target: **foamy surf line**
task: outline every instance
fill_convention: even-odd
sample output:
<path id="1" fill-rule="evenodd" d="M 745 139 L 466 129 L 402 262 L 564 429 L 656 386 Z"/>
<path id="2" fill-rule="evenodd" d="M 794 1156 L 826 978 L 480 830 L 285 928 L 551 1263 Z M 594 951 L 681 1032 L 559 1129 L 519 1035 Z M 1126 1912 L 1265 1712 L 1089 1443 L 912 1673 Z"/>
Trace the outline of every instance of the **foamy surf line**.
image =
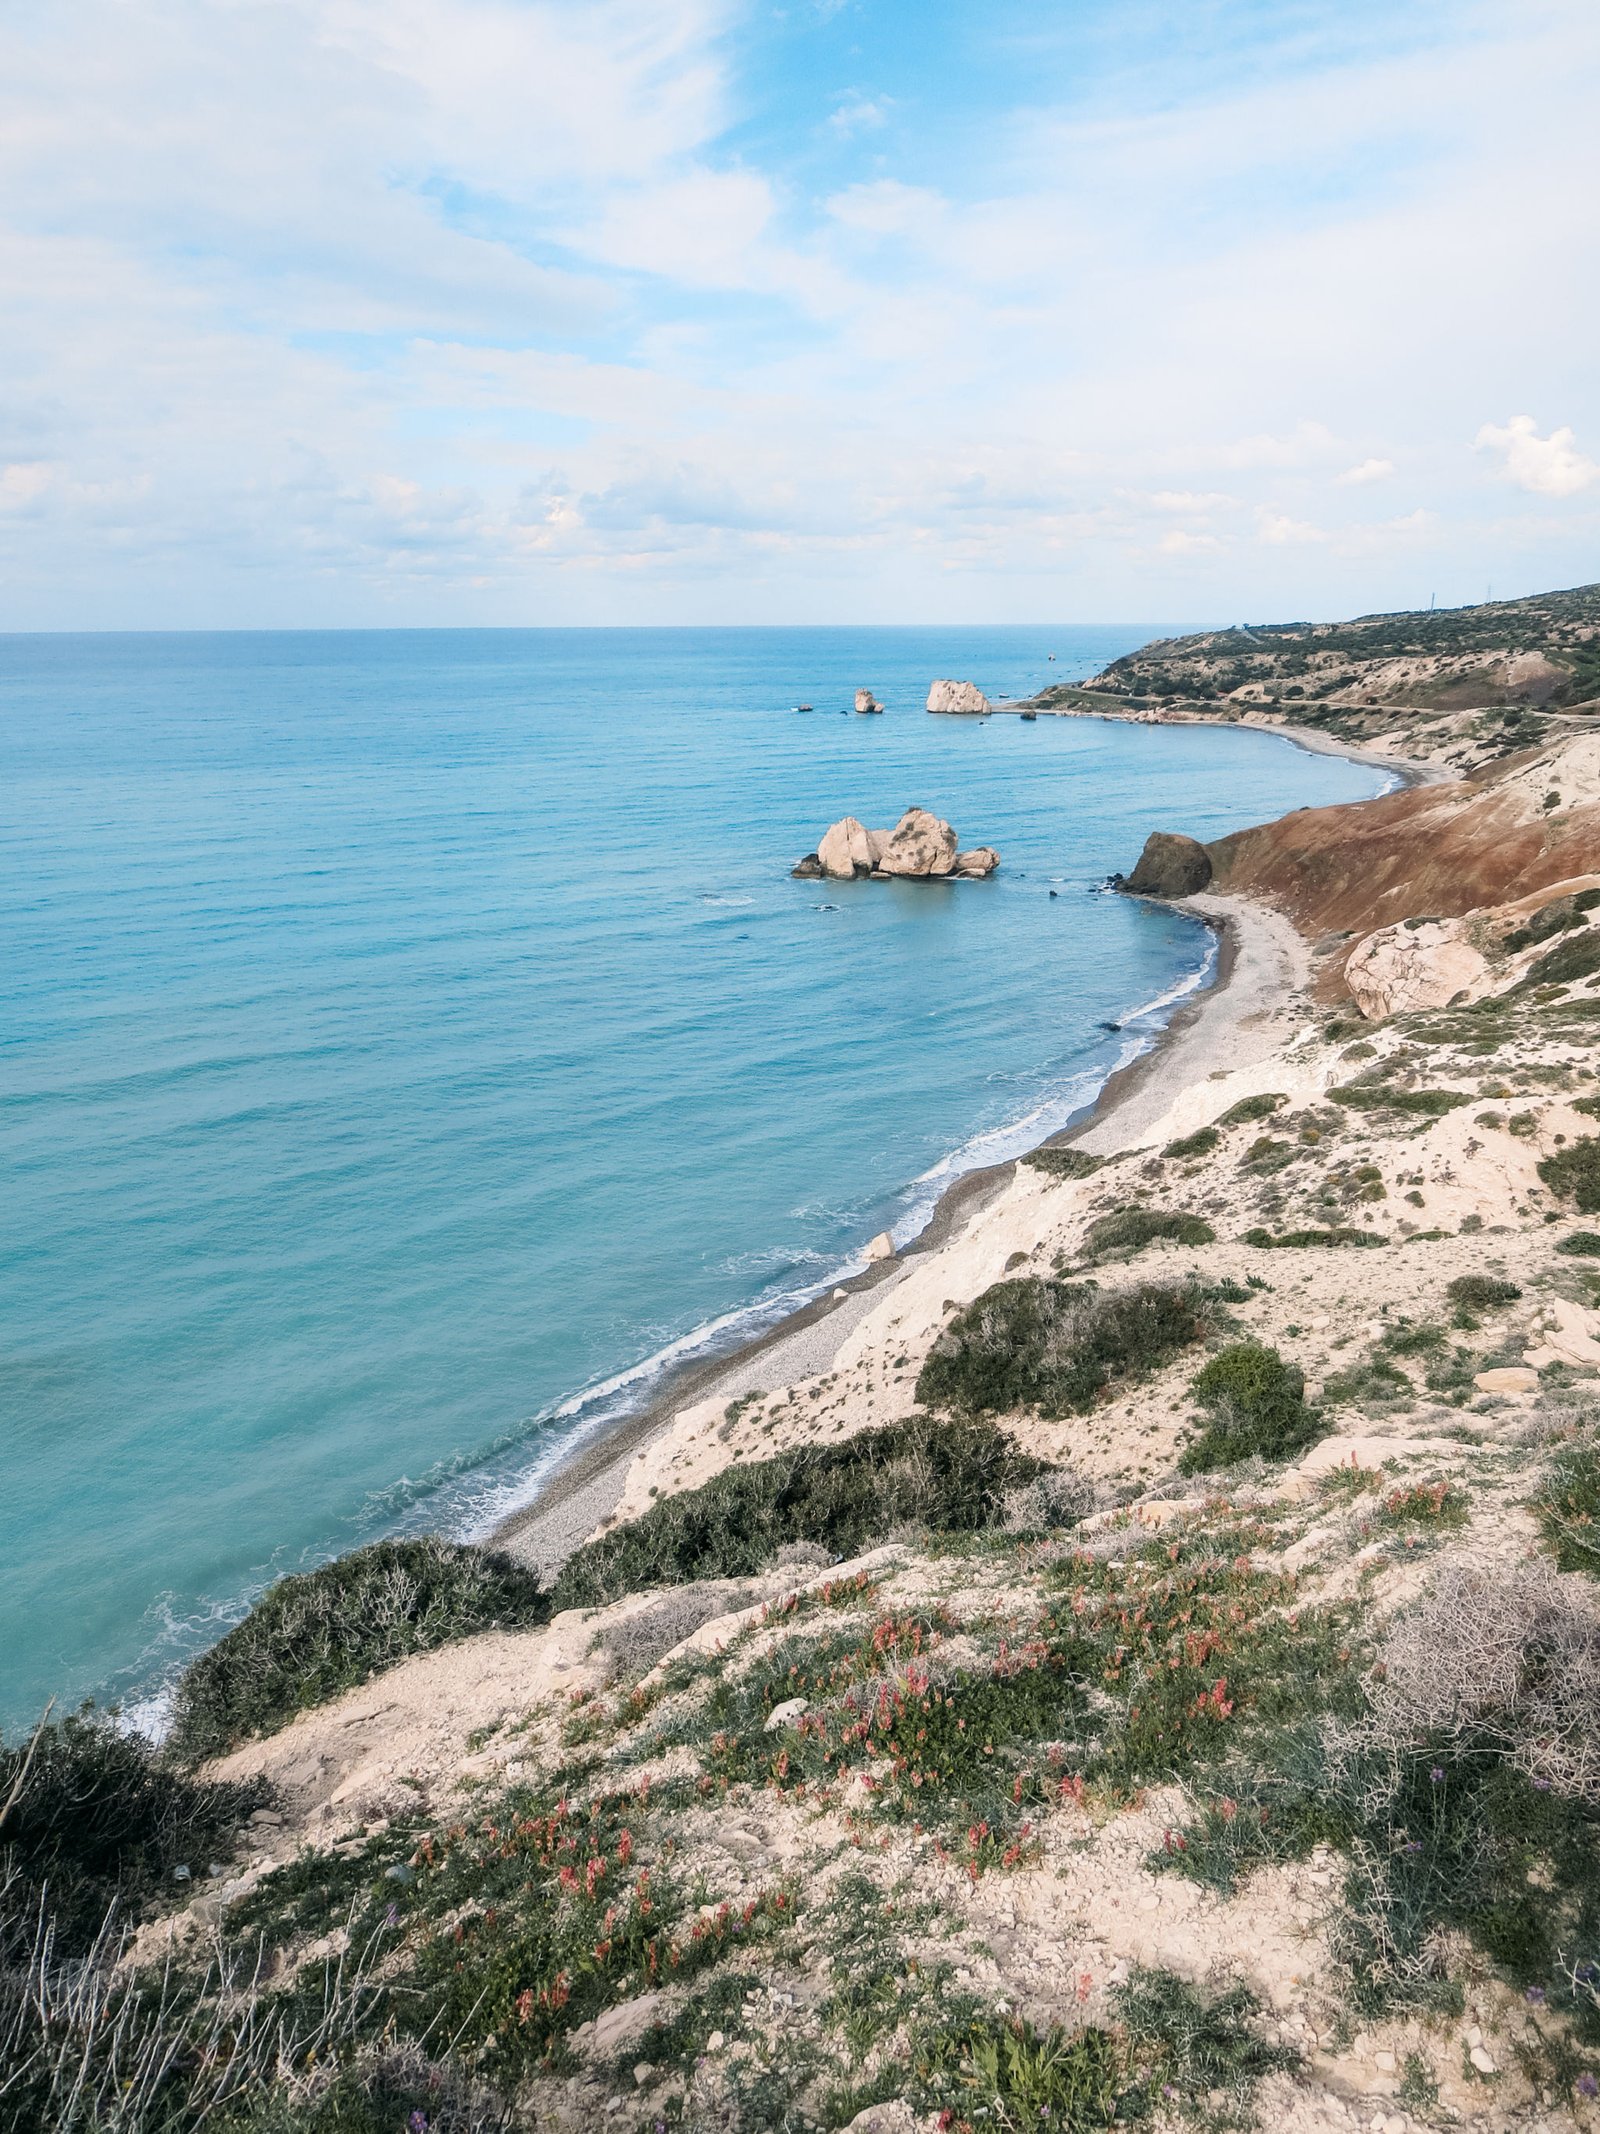
<path id="1" fill-rule="evenodd" d="M 575 1394 L 534 1421 L 525 1437 L 570 1422 L 574 1427 L 543 1443 L 532 1465 L 485 1488 L 454 1516 L 432 1519 L 463 1540 L 482 1541 L 511 1518 L 535 1505 L 553 1475 L 606 1431 L 639 1415 L 675 1369 L 733 1360 L 749 1346 L 840 1284 L 864 1273 L 870 1265 L 863 1248 L 840 1258 L 810 1280 L 717 1316 L 614 1375 Z M 1118 1016 L 1114 1029 L 1128 1035 L 1116 1058 L 1103 1067 L 1081 1071 L 1020 1118 L 977 1133 L 901 1190 L 908 1203 L 889 1228 L 897 1249 L 904 1250 L 926 1230 L 944 1196 L 965 1177 L 1018 1158 L 1080 1121 L 1093 1109 L 1109 1083 L 1158 1044 L 1175 1011 L 1215 982 L 1219 961 L 1219 936 L 1208 926 L 1200 963 L 1160 994 Z"/>

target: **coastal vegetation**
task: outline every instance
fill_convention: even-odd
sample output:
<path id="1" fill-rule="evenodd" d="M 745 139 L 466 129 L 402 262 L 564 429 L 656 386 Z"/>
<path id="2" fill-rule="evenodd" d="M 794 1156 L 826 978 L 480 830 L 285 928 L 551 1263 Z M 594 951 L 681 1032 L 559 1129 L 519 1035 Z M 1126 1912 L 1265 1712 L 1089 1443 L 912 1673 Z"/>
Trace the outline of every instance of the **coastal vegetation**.
<path id="1" fill-rule="evenodd" d="M 193 1762 L 219 1754 L 252 1735 L 280 1726 L 296 1712 L 321 1703 L 406 1657 L 485 1630 L 526 1627 L 547 1620 L 550 1606 L 535 1574 L 506 1556 L 426 1537 L 377 1543 L 316 1570 L 279 1580 L 232 1630 L 188 1668 L 178 1687 L 169 1737 L 174 1753 Z"/>
<path id="2" fill-rule="evenodd" d="M 917 1398 L 928 1406 L 979 1416 L 1030 1407 L 1046 1418 L 1088 1413 L 1113 1384 L 1144 1376 L 1220 1324 L 1218 1302 L 1199 1283 L 1148 1283 L 1106 1294 L 1095 1286 L 1028 1275 L 994 1284 L 955 1317 L 933 1347 L 917 1379 Z"/>

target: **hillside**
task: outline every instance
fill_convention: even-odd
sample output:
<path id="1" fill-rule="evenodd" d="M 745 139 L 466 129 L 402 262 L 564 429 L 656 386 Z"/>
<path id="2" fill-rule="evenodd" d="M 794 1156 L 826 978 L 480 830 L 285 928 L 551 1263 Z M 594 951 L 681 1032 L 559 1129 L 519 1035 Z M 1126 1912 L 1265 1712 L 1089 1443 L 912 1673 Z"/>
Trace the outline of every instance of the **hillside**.
<path id="1" fill-rule="evenodd" d="M 1192 717 L 1295 724 L 1340 738 L 1465 768 L 1544 742 L 1600 716 L 1600 583 L 1521 599 L 1460 608 L 1374 615 L 1336 624 L 1250 624 L 1153 642 L 1120 659 L 1083 685 L 1060 685 L 1031 700 L 1036 708 L 1165 718 Z"/>
<path id="2" fill-rule="evenodd" d="M 0 2127 L 84 2134 L 1080 2134 L 1133 2125 L 1161 2134 L 1415 2134 L 1434 2125 L 1536 2134 L 1600 2129 L 1600 1240 L 1600 740 L 1586 735 L 1444 782 L 1190 848 L 1223 887 L 1192 899 L 1236 950 L 1230 981 L 1094 1119 L 992 1177 L 943 1236 L 864 1277 L 807 1364 L 695 1390 L 621 1461 L 614 1507 L 557 1570 L 442 1541 L 385 1542 L 277 1587 L 184 1678 L 159 1752 L 87 1715 L 0 1748 Z"/>

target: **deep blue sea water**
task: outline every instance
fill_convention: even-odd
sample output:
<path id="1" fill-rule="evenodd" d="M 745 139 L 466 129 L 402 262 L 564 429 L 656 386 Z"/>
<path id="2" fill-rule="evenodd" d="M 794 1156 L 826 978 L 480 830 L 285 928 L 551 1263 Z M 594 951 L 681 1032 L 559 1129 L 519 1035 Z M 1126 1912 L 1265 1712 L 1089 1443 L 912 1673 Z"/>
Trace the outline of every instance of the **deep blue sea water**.
<path id="1" fill-rule="evenodd" d="M 648 1389 L 652 1358 L 741 1333 L 826 1283 L 885 1224 L 909 1235 L 955 1171 L 1037 1141 L 1083 1103 L 1203 970 L 1210 939 L 1193 920 L 1095 893 L 1158 824 L 1210 835 L 1302 805 L 1364 796 L 1379 775 L 1257 733 L 927 717 L 929 679 L 968 676 L 997 696 L 1089 671 L 1152 633 L 1134 628 L 264 634 L 0 638 L 0 1724 L 22 1724 L 51 1696 L 139 1699 L 269 1579 L 408 1522 L 481 1532 L 565 1441 Z M 944 887 L 794 882 L 787 869 L 845 811 L 884 825 L 915 801 L 1004 854 L 994 880 Z M 858 682 L 878 690 L 885 717 L 840 716 Z"/>

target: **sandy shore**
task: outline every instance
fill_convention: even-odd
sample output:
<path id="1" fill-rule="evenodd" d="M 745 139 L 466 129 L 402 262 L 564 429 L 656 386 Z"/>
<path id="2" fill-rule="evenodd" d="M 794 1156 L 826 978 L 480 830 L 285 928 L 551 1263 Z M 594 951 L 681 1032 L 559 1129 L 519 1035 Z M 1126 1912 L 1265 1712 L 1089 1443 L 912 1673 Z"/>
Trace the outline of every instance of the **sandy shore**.
<path id="1" fill-rule="evenodd" d="M 964 1175 L 945 1193 L 925 1230 L 892 1262 L 873 1267 L 731 1354 L 678 1374 L 650 1405 L 579 1448 L 556 1470 L 535 1502 L 507 1518 L 490 1537 L 492 1544 L 547 1572 L 557 1566 L 621 1503 L 630 1467 L 685 1414 L 823 1376 L 889 1290 L 953 1249 L 978 1215 L 1008 1189 L 1017 1172 L 1015 1161 Z M 1310 953 L 1290 924 L 1272 911 L 1245 900 L 1209 895 L 1189 899 L 1185 907 L 1210 923 L 1220 935 L 1220 950 L 1211 986 L 1180 1008 L 1149 1050 L 1112 1075 L 1084 1114 L 1044 1145 L 1078 1144 L 1098 1154 L 1135 1143 L 1194 1084 L 1268 1056 L 1290 1033 L 1291 1003 L 1306 984 Z"/>
<path id="2" fill-rule="evenodd" d="M 647 1406 L 601 1431 L 557 1466 L 533 1503 L 506 1517 L 489 1541 L 548 1573 L 614 1513 L 652 1461 L 640 1457 L 658 1447 L 684 1416 L 825 1376 L 892 1287 L 953 1249 L 978 1216 L 1005 1193 L 1018 1173 L 1015 1161 L 965 1174 L 944 1194 L 925 1229 L 891 1262 L 873 1266 L 732 1352 L 671 1374 Z M 1267 907 L 1242 898 L 1209 894 L 1186 899 L 1183 908 L 1212 925 L 1220 939 L 1211 985 L 1179 1009 L 1147 1051 L 1111 1075 L 1091 1105 L 1044 1146 L 1078 1144 L 1100 1156 L 1138 1144 L 1188 1090 L 1271 1057 L 1309 1012 L 1310 949 L 1288 921 Z M 1408 784 L 1434 783 L 1454 775 L 1438 766 L 1346 743 L 1315 730 L 1262 723 L 1248 730 L 1274 733 L 1311 753 L 1334 754 L 1392 772 Z M 1059 716 L 1117 716 L 1113 714 L 1062 711 Z"/>

